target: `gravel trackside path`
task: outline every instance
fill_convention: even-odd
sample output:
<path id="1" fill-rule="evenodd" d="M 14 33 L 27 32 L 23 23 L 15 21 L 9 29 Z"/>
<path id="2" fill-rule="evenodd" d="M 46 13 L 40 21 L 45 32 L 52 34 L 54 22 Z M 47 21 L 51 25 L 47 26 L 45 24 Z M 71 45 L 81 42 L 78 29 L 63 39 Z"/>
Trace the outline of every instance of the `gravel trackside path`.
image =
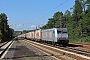
<path id="1" fill-rule="evenodd" d="M 3 60 L 57 60 L 51 56 L 53 55 L 46 55 L 46 54 L 31 46 L 21 40 L 16 40 L 13 45 L 15 47 L 11 47 L 11 48 L 6 56 Z M 11 50 L 12 49 L 14 50 Z"/>
<path id="2" fill-rule="evenodd" d="M 16 40 L 11 47 L 5 56 L 2 60 L 57 60 L 51 56 L 53 55 L 48 55 L 44 53 L 33 47 L 24 42 L 25 41 L 20 40 Z"/>
<path id="3" fill-rule="evenodd" d="M 57 60 L 50 55 L 48 55 L 40 51 L 33 47 L 22 41 L 18 41 L 22 43 L 20 44 L 23 44 L 25 47 L 26 45 L 26 47 L 29 51 L 29 53 L 27 52 L 29 54 L 26 58 L 25 56 L 25 60 Z"/>

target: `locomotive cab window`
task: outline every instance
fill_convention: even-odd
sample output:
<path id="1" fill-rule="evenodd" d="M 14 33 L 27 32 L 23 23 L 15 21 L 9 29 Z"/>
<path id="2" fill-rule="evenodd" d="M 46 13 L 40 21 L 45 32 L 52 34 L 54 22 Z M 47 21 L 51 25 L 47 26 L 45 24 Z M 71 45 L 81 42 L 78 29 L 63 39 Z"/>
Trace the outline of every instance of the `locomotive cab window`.
<path id="1" fill-rule="evenodd" d="M 62 32 L 61 31 L 57 31 L 58 34 Z"/>
<path id="2" fill-rule="evenodd" d="M 66 33 L 68 32 L 64 32 L 62 33 Z"/>
<path id="3" fill-rule="evenodd" d="M 60 37 L 62 33 L 62 31 L 57 30 L 57 38 L 61 38 Z"/>

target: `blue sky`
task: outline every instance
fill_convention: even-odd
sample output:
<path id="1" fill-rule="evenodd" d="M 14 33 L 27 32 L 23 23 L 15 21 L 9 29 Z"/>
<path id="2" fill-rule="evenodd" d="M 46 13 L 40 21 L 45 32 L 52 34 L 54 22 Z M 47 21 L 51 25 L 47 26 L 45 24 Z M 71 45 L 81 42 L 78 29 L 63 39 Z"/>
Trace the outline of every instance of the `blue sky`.
<path id="1" fill-rule="evenodd" d="M 41 26 L 45 24 L 46 22 L 47 24 L 48 18 L 53 18 L 51 17 L 55 14 L 53 13 L 60 11 L 61 12 L 62 10 L 63 14 L 66 10 L 70 10 L 71 7 L 73 7 L 74 3 L 75 0 L 1 0 L 0 3 L 0 13 L 5 13 L 8 17 L 8 22 L 10 26 L 11 27 L 15 30 L 19 30 L 17 31 L 21 30 L 25 29 L 23 30 L 28 30 L 29 29 L 30 30 L 35 29 L 35 26 Z"/>

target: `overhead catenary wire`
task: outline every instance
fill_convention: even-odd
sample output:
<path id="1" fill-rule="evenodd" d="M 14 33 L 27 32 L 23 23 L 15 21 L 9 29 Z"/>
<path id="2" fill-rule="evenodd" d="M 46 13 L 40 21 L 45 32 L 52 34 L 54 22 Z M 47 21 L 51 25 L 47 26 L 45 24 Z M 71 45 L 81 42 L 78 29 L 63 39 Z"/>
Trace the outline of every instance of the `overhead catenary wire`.
<path id="1" fill-rule="evenodd" d="M 39 20 L 44 17 L 46 16 L 56 9 L 61 6 L 69 0 L 65 0 L 64 2 L 57 6 L 53 9 L 44 15 L 37 20 Z"/>

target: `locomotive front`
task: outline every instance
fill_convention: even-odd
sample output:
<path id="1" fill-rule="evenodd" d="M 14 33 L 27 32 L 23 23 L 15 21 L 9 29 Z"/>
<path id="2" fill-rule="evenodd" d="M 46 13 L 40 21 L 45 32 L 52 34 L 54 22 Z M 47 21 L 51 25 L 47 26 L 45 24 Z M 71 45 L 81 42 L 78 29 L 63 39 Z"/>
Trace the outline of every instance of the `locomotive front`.
<path id="1" fill-rule="evenodd" d="M 68 39 L 68 33 L 67 28 L 57 28 L 57 42 L 61 44 L 68 44 L 69 40 Z"/>

